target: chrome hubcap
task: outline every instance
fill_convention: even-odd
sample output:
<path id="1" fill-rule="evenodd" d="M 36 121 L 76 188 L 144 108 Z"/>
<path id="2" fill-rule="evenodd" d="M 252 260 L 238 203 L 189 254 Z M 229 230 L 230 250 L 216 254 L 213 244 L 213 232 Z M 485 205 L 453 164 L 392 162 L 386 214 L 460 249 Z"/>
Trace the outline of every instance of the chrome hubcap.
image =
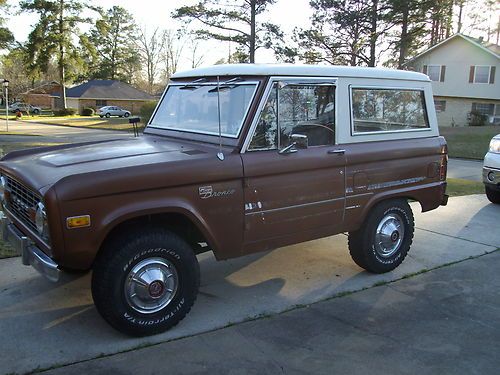
<path id="1" fill-rule="evenodd" d="M 402 217 L 395 213 L 391 213 L 382 218 L 376 230 L 375 239 L 375 249 L 378 255 L 382 257 L 387 258 L 391 256 L 398 251 L 404 238 L 404 227 Z"/>
<path id="2" fill-rule="evenodd" d="M 175 296 L 178 286 L 178 275 L 174 265 L 164 258 L 150 258 L 143 260 L 133 267 L 127 276 L 124 287 L 125 297 L 130 307 L 139 312 L 145 314 L 151 314 L 159 311 L 169 304 Z"/>

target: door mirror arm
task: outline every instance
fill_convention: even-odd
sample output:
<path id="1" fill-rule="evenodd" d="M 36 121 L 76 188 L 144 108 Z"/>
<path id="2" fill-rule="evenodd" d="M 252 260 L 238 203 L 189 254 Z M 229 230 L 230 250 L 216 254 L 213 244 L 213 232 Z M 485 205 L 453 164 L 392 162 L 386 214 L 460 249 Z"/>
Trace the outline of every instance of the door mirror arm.
<path id="1" fill-rule="evenodd" d="M 297 151 L 298 150 L 294 147 L 298 144 L 295 142 L 293 142 L 287 146 L 279 151 L 278 153 L 281 154 L 287 154 L 296 153 Z"/>

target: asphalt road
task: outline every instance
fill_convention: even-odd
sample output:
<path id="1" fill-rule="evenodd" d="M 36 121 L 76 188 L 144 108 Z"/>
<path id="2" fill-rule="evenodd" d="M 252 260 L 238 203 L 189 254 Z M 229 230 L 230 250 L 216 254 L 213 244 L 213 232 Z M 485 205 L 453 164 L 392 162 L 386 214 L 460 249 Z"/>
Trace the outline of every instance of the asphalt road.
<path id="1" fill-rule="evenodd" d="M 448 162 L 448 170 L 447 177 L 452 178 L 457 178 L 482 182 L 482 161 L 476 160 L 454 159 L 450 158 Z"/>
<path id="2" fill-rule="evenodd" d="M 31 122 L 15 121 L 10 121 L 9 126 L 9 132 L 13 134 L 0 134 L 0 143 L 73 143 L 104 140 L 109 139 L 117 139 L 131 137 L 131 133 L 119 131 L 72 127 L 68 126 L 60 126 L 41 124 Z M 0 130 L 5 130 L 5 125 L 0 121 Z"/>
<path id="3" fill-rule="evenodd" d="M 89 275 L 69 277 L 55 285 L 43 279 L 33 269 L 21 265 L 18 258 L 0 260 L 0 373 L 21 373 L 64 366 L 57 373 L 86 373 L 147 374 L 171 372 L 201 373 L 212 370 L 216 373 L 304 373 L 332 373 L 334 368 L 340 373 L 448 374 L 463 373 L 494 374 L 498 368 L 499 328 L 497 315 L 500 310 L 498 256 L 484 256 L 500 249 L 500 206 L 489 203 L 483 195 L 451 198 L 448 206 L 421 215 L 417 202 L 413 204 L 417 228 L 411 251 L 403 264 L 395 271 L 382 275 L 369 274 L 356 266 L 348 256 L 346 236 L 340 235 L 218 263 L 210 252 L 199 256 L 202 275 L 200 294 L 190 314 L 174 329 L 156 336 L 144 338 L 129 338 L 115 331 L 102 320 L 94 308 L 89 288 Z M 462 260 L 463 267 L 450 276 L 431 277 L 435 271 L 384 287 L 373 286 Z M 486 261 L 477 262 L 467 259 L 482 256 Z M 251 323 L 240 325 L 250 319 L 258 319 Z M 317 304 L 336 296 L 333 301 Z M 365 290 L 348 296 L 343 294 Z"/>
<path id="4" fill-rule="evenodd" d="M 468 375 L 474 374 L 497 375 L 500 368 L 500 278 L 497 271 L 500 266 L 500 251 L 386 285 L 372 288 L 340 298 L 336 298 L 268 318 L 245 323 L 208 333 L 56 369 L 47 373 L 53 375 L 105 374 L 163 374 L 320 374 L 401 375 L 405 374 Z"/>

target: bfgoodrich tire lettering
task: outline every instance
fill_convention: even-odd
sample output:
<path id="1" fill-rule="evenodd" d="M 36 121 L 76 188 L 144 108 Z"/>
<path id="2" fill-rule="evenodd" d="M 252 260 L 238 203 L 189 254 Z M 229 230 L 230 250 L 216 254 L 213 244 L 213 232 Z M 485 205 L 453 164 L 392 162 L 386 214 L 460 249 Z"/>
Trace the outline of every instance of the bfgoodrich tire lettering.
<path id="1" fill-rule="evenodd" d="M 167 330 L 175 325 L 184 318 L 191 308 L 196 298 L 200 281 L 199 266 L 195 255 L 187 243 L 177 235 L 163 228 L 154 228 L 145 230 L 132 232 L 122 237 L 118 236 L 107 244 L 96 260 L 92 277 L 92 295 L 97 309 L 104 319 L 116 329 L 129 335 L 142 336 L 159 333 Z M 147 267 L 152 266 L 151 270 L 155 270 L 155 264 L 165 264 L 165 281 L 169 278 L 169 274 L 175 275 L 176 281 L 175 288 L 165 282 L 155 284 L 154 277 L 147 276 L 151 282 L 143 287 L 151 294 L 151 285 L 156 295 L 152 294 L 148 300 L 139 299 L 135 296 L 127 295 L 127 291 L 136 292 L 129 288 L 131 272 L 149 272 Z M 165 289 L 170 288 L 172 295 L 164 299 L 165 305 L 159 303 L 160 309 L 151 308 L 152 298 L 160 298 L 162 293 L 169 293 Z M 146 284 L 141 280 L 140 285 Z M 134 273 L 134 277 L 141 278 Z"/>
<path id="2" fill-rule="evenodd" d="M 370 272 L 377 273 L 383 273 L 391 271 L 401 264 L 409 250 L 413 239 L 414 229 L 414 221 L 413 214 L 406 200 L 391 200 L 380 203 L 371 210 L 361 228 L 357 231 L 349 233 L 349 250 L 352 258 L 356 264 Z"/>

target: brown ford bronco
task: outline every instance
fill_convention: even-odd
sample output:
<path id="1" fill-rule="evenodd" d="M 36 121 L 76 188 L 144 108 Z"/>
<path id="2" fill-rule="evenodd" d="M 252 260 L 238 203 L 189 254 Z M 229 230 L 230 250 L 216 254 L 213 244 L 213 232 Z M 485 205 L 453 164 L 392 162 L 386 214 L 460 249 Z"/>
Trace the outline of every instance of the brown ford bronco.
<path id="1" fill-rule="evenodd" d="M 415 222 L 407 200 L 419 201 L 423 212 L 447 203 L 446 188 L 447 150 L 445 140 L 439 136 L 430 82 L 427 76 L 419 73 L 372 68 L 362 68 L 247 64 L 208 67 L 175 74 L 142 135 L 129 140 L 86 143 L 12 152 L 0 161 L 3 239 L 10 241 L 21 253 L 23 263 L 34 267 L 50 280 L 57 281 L 64 270 L 92 270 L 92 294 L 97 310 L 116 329 L 131 335 L 148 335 L 164 331 L 178 323 L 190 310 L 198 292 L 200 273 L 196 255 L 209 249 L 222 260 L 349 231 L 349 251 L 355 263 L 370 272 L 381 273 L 391 271 L 403 261 L 412 243 Z"/>

